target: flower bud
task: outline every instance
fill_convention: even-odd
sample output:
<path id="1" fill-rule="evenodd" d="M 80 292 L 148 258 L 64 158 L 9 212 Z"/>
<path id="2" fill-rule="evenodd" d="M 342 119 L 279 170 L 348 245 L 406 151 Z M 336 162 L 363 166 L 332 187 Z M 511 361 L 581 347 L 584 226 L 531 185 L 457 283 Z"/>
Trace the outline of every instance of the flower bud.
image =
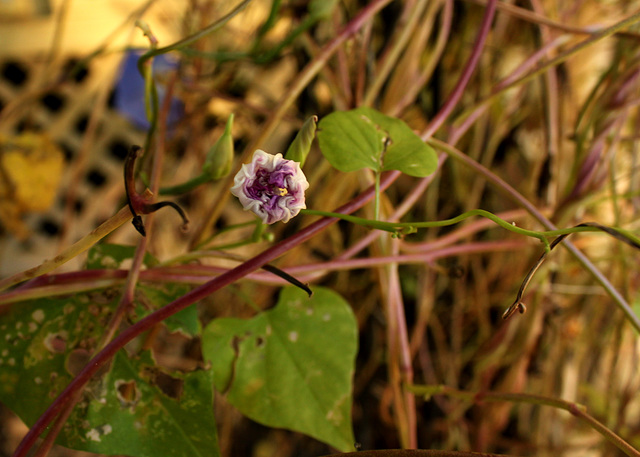
<path id="1" fill-rule="evenodd" d="M 231 170 L 233 162 L 234 150 L 233 139 L 231 133 L 234 115 L 230 114 L 225 129 L 222 135 L 210 149 L 205 160 L 203 167 L 203 172 L 209 175 L 213 181 L 227 176 Z"/>
<path id="2" fill-rule="evenodd" d="M 299 163 L 301 168 L 303 166 L 307 156 L 308 155 L 313 141 L 315 137 L 316 125 L 318 118 L 314 115 L 307 119 L 289 147 L 285 155 L 287 160 L 292 160 Z"/>

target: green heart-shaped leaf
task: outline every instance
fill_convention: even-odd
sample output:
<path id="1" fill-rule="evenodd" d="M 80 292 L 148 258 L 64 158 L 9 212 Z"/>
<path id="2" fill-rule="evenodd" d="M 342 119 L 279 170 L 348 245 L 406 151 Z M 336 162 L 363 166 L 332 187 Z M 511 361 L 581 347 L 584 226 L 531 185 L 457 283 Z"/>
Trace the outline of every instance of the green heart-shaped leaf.
<path id="1" fill-rule="evenodd" d="M 357 349 L 357 325 L 350 307 L 338 294 L 326 289 L 314 288 L 314 295 L 310 298 L 298 288 L 284 288 L 276 307 L 249 320 L 224 318 L 212 321 L 204 331 L 202 341 L 204 358 L 212 363 L 216 389 L 227 392 L 228 400 L 244 414 L 254 420 L 269 426 L 285 428 L 301 432 L 327 443 L 343 451 L 353 450 L 354 440 L 351 425 L 351 386 Z"/>

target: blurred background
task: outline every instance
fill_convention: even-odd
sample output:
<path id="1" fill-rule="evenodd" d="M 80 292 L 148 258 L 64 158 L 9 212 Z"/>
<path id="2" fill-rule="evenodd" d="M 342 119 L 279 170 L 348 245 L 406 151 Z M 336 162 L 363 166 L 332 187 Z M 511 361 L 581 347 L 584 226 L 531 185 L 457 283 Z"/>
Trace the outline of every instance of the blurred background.
<path id="1" fill-rule="evenodd" d="M 399 387 L 403 381 L 388 306 L 391 297 L 387 255 L 396 255 L 413 380 L 416 384 L 441 384 L 473 392 L 488 390 L 539 394 L 585 404 L 592 415 L 638 448 L 640 444 L 638 336 L 610 296 L 562 246 L 555 249 L 534 279 L 525 297 L 528 312 L 503 323 L 500 315 L 512 302 L 524 276 L 542 252 L 542 245 L 478 219 L 451 227 L 423 230 L 392 245 L 386 234 L 355 250 L 370 231 L 340 222 L 289 253 L 277 266 L 318 265 L 308 279 L 341 293 L 353 307 L 360 329 L 360 349 L 355 373 L 353 414 L 355 437 L 363 450 L 406 446 L 409 432 L 420 448 L 482 451 L 527 456 L 618 456 L 620 452 L 570 414 L 549 407 L 512 403 L 476 403 L 446 396 L 406 403 Z M 201 0 L 4 0 L 0 6 L 0 276 L 6 276 L 42 262 L 87 233 L 126 204 L 121 169 L 130 146 L 144 144 L 147 128 L 142 81 L 134 64 L 150 42 L 134 24 L 143 18 L 161 47 L 195 33 L 229 12 L 232 2 Z M 639 10 L 640 3 L 626 0 L 501 1 L 479 65 L 451 116 L 434 136 L 451 144 L 511 185 L 560 228 L 590 221 L 637 230 L 639 221 L 638 126 L 640 30 L 637 26 L 591 45 L 532 80 L 502 92 L 480 111 L 477 102 L 490 95 L 503 78 L 512 79 Z M 208 149 L 222 133 L 229 114 L 234 113 L 235 170 L 307 66 L 370 1 L 326 2 L 327 13 L 314 17 L 308 1 L 282 1 L 271 28 L 264 30 L 273 2 L 254 0 L 237 18 L 180 53 L 166 54 L 153 63 L 161 97 L 170 92 L 163 185 L 179 184 L 199 174 Z M 485 0 L 392 1 L 327 60 L 257 148 L 283 153 L 306 118 L 366 104 L 403 119 L 418 133 L 423 132 L 450 95 L 472 51 L 485 9 Z M 447 219 L 474 208 L 487 209 L 524 228 L 544 229 L 532 216 L 479 173 L 450 159 L 428 181 L 402 176 L 384 195 L 381 214 L 388 218 L 410 195 L 403 221 Z M 228 197 L 228 180 L 203 185 L 175 200 L 185 207 L 193 224 L 190 233 L 181 232 L 174 213 L 159 211 L 148 249 L 162 261 L 187 252 L 219 230 L 252 218 Z M 243 417 L 219 395 L 215 404 L 221 450 L 224 456 L 316 456 L 330 453 L 328 446 L 293 432 L 266 428 Z M 638 252 L 603 234 L 579 234 L 570 238 L 639 313 Z M 344 174 L 330 168 L 315 144 L 305 168 L 310 184 L 307 207 L 331 211 L 369 186 L 373 177 L 365 172 Z M 199 341 L 162 332 L 153 348 L 159 363 L 188 371 L 200 361 Z M 232 292 L 223 289 L 199 305 L 203 323 L 220 316 L 250 317 L 253 311 Z M 0 404 L 0 456 L 11 454 L 27 428 Z M 244 280 L 238 287 L 263 309 L 273 305 L 278 287 Z M 310 222 L 299 218 L 268 228 L 277 241 Z M 134 245 L 139 235 L 127 224 L 109 237 L 110 242 Z M 251 229 L 221 234 L 216 243 L 233 243 L 251 235 Z M 370 267 L 336 261 L 347 251 L 347 259 L 387 258 Z M 267 241 L 230 251 L 246 257 L 265 249 Z M 62 272 L 80 269 L 85 261 L 81 256 L 63 267 Z M 227 267 L 229 260 L 203 257 L 201 263 Z M 51 456 L 89 455 L 56 447 Z M 374 217 L 369 206 L 359 215 Z"/>

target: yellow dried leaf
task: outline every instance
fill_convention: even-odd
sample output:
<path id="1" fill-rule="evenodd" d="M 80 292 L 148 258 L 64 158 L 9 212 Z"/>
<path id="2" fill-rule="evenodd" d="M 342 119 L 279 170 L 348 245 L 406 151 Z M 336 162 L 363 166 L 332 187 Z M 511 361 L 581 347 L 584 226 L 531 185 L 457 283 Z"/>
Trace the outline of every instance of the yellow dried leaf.
<path id="1" fill-rule="evenodd" d="M 27 233 L 26 228 L 21 220 L 22 215 L 29 212 L 46 211 L 53 203 L 63 170 L 64 156 L 62 152 L 47 136 L 41 134 L 25 133 L 15 137 L 0 136 L 0 220 L 4 226 L 18 237 L 23 238 Z"/>

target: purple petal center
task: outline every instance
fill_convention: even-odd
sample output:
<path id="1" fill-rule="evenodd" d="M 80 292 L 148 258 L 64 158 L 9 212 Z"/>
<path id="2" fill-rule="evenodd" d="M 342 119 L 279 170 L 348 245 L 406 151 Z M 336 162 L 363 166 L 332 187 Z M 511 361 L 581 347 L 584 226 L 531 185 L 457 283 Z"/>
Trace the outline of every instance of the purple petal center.
<path id="1" fill-rule="evenodd" d="M 286 163 L 279 166 L 273 171 L 269 171 L 263 168 L 259 168 L 255 173 L 255 177 L 246 187 L 246 191 L 249 196 L 254 199 L 264 201 L 266 209 L 273 209 L 277 204 L 279 198 L 289 194 L 287 182 L 289 177 L 293 176 L 293 171 Z"/>

